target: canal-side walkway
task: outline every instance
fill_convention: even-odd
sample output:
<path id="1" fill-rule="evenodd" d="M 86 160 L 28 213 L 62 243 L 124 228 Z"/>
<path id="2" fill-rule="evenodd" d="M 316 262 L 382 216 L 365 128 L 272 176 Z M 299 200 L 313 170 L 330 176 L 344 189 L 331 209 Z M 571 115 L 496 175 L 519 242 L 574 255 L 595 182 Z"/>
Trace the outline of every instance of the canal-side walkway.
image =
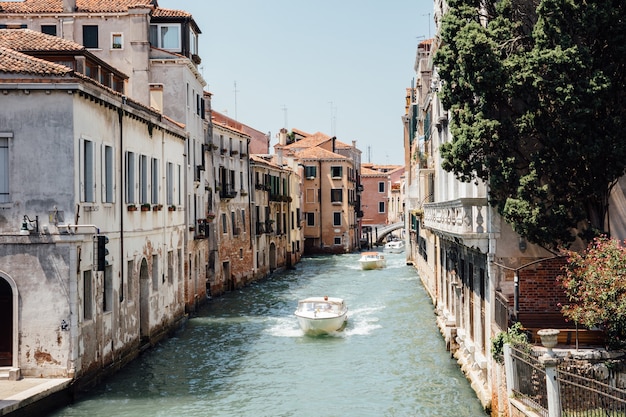
<path id="1" fill-rule="evenodd" d="M 19 380 L 0 380 L 0 416 L 13 415 L 17 416 L 22 415 L 20 411 L 26 412 L 27 408 L 43 400 L 48 400 L 65 391 L 68 387 L 72 379 L 66 378 L 55 379 L 39 378 L 23 378 Z"/>

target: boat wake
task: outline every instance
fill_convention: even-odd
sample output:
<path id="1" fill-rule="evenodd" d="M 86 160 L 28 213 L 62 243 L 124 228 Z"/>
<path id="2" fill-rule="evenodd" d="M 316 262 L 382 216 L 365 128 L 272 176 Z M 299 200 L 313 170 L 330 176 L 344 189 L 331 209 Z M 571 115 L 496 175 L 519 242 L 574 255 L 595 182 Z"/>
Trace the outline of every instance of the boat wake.
<path id="1" fill-rule="evenodd" d="M 382 327 L 378 322 L 379 320 L 376 313 L 384 308 L 382 307 L 370 307 L 368 308 L 363 308 L 352 310 L 348 316 L 348 323 L 343 333 L 346 337 L 355 336 L 367 335 Z"/>
<path id="2" fill-rule="evenodd" d="M 273 319 L 275 323 L 265 330 L 268 333 L 273 336 L 280 337 L 299 337 L 303 336 L 303 333 L 299 326 L 296 317 L 278 317 Z"/>

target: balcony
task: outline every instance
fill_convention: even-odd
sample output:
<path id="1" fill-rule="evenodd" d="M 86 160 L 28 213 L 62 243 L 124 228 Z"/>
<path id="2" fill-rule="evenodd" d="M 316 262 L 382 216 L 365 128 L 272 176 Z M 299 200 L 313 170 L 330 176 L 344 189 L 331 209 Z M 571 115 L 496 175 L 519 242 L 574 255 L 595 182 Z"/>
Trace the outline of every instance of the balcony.
<path id="1" fill-rule="evenodd" d="M 234 190 L 231 186 L 227 185 L 223 186 L 221 186 L 219 193 L 220 199 L 226 200 L 231 199 L 237 196 L 238 192 L 238 191 Z"/>
<path id="2" fill-rule="evenodd" d="M 424 213 L 423 224 L 425 228 L 440 232 L 447 235 L 461 239 L 464 245 L 481 249 L 481 251 L 486 252 L 488 248 L 488 236 L 485 225 L 485 218 L 487 214 L 488 206 L 486 198 L 462 198 L 444 202 L 426 203 L 423 206 Z"/>

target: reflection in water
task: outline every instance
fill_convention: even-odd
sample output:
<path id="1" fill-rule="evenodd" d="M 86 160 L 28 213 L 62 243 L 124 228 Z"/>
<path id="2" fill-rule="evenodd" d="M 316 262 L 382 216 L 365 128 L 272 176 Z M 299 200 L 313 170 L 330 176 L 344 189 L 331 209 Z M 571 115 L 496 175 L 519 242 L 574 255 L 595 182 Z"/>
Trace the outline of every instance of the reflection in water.
<path id="1" fill-rule="evenodd" d="M 85 398 L 53 415 L 57 417 L 78 416 L 320 416 L 485 416 L 468 383 L 449 354 L 434 322 L 433 308 L 413 268 L 405 265 L 404 254 L 388 255 L 387 269 L 362 272 L 358 264 L 358 254 L 336 256 L 307 258 L 293 270 L 275 274 L 262 282 L 210 301 L 178 334 L 145 354 L 114 377 L 102 384 Z M 298 299 L 320 295 L 338 296 L 345 299 L 349 309 L 347 326 L 344 330 L 323 336 L 303 336 L 294 314 Z"/>

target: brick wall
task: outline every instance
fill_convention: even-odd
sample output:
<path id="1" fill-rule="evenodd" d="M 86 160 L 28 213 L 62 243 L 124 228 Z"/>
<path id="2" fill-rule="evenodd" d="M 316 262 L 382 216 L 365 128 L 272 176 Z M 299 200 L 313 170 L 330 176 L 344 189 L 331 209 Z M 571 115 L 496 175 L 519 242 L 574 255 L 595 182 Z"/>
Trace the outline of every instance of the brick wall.
<path id="1" fill-rule="evenodd" d="M 519 306 L 521 312 L 560 312 L 559 303 L 567 303 L 567 298 L 561 285 L 556 278 L 563 273 L 562 269 L 566 262 L 566 257 L 561 257 L 544 261 L 520 270 L 519 273 Z"/>

